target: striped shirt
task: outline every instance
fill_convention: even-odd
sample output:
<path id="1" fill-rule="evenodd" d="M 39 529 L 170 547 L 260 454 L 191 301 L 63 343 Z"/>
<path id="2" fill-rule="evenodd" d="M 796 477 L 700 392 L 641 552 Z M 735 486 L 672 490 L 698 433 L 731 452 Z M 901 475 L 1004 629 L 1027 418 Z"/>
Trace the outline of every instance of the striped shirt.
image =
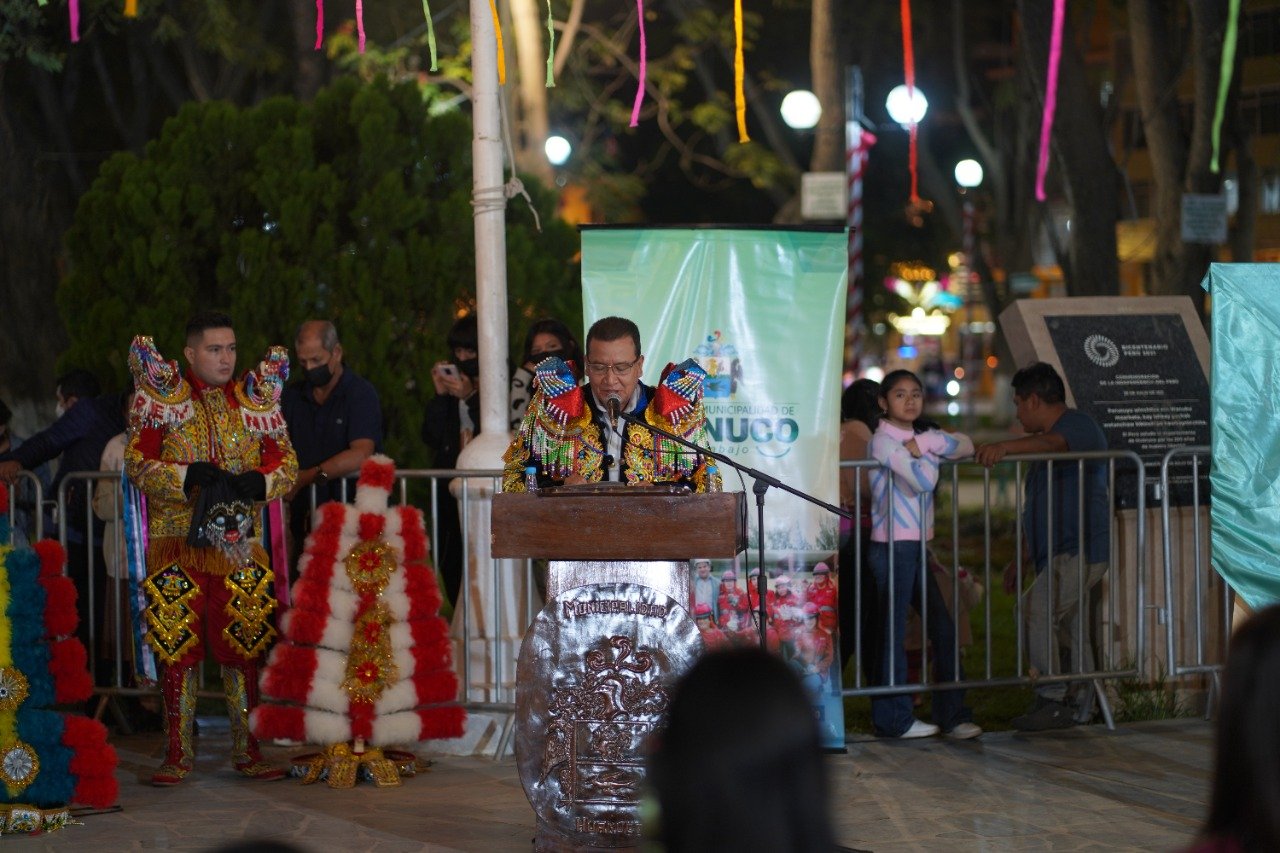
<path id="1" fill-rule="evenodd" d="M 960 433 L 948 433 L 934 429 L 918 434 L 896 426 L 886 419 L 881 421 L 869 445 L 868 456 L 881 464 L 871 470 L 872 541 L 885 542 L 889 540 L 889 507 L 892 502 L 893 540 L 919 540 L 923 537 L 926 541 L 933 539 L 933 491 L 938 481 L 940 460 L 962 458 L 973 454 L 974 446 L 970 437 Z M 916 459 L 904 445 L 914 437 L 922 456 Z"/>

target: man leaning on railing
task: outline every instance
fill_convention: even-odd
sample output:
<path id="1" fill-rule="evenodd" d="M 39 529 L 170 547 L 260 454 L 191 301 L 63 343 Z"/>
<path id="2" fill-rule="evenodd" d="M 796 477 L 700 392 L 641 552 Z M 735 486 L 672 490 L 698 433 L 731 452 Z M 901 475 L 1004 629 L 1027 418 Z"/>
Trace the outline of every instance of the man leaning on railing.
<path id="1" fill-rule="evenodd" d="M 1093 639 L 1087 610 L 1081 637 L 1079 607 L 1089 602 L 1089 592 L 1106 573 L 1109 556 L 1110 503 L 1107 491 L 1106 463 L 1095 461 L 1085 463 L 1084 517 L 1080 518 L 1079 462 L 1065 461 L 1055 463 L 1033 462 L 1026 477 L 1023 527 L 1028 543 L 1035 578 L 1022 594 L 1032 677 L 1053 674 L 1059 660 L 1059 636 L 1071 636 L 1072 672 L 1094 671 Z M 974 460 L 990 468 L 1010 454 L 1076 453 L 1107 450 L 1107 441 L 1099 425 L 1088 414 L 1066 406 L 1064 380 L 1050 364 L 1036 363 L 1017 371 L 1012 380 L 1016 416 L 1028 436 L 986 444 L 976 448 Z M 1067 704 L 1068 683 L 1060 681 L 1036 686 L 1036 700 L 1029 712 L 1011 721 L 1016 729 L 1031 731 L 1071 727 L 1082 709 Z M 1004 574 L 1004 589 L 1012 595 L 1020 567 L 1011 562 Z M 1081 538 L 1085 551 L 1083 579 L 1080 570 Z M 1076 701 L 1092 705 L 1088 691 Z M 1050 469 L 1054 487 L 1051 501 L 1048 488 Z M 1054 530 L 1050 547 L 1048 529 Z M 1047 518 L 1051 504 L 1054 518 Z"/>

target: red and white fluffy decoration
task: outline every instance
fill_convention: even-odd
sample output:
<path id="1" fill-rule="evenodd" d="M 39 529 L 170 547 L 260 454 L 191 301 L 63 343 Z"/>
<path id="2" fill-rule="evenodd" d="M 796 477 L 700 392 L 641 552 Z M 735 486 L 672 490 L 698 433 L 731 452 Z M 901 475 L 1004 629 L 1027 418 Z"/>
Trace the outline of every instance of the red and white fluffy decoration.
<path id="1" fill-rule="evenodd" d="M 262 701 L 252 715 L 253 730 L 261 738 L 287 738 L 328 746 L 359 738 L 380 747 L 461 736 L 466 715 L 457 701 L 458 684 L 452 665 L 447 623 L 437 614 L 442 601 L 428 559 L 427 539 L 421 512 L 411 507 L 389 507 L 389 498 L 395 479 L 394 462 L 379 454 L 362 466 L 354 506 L 333 502 L 320 506 L 299 567 L 299 579 L 292 590 L 292 607 L 281 620 L 282 639 L 274 648 L 261 677 Z M 347 556 L 377 545 L 395 561 L 377 591 L 354 581 L 347 571 Z M 367 659 L 376 651 L 362 691 L 352 688 L 353 654 Z M 368 627 L 369 614 L 376 609 L 385 614 L 386 630 Z"/>

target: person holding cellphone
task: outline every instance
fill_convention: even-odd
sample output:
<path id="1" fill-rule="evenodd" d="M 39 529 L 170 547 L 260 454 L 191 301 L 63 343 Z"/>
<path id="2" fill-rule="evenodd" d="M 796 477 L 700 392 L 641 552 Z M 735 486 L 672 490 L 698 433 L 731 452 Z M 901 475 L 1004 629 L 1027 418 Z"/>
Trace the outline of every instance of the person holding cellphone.
<path id="1" fill-rule="evenodd" d="M 447 341 L 452 358 L 435 363 L 431 372 L 435 395 L 426 405 L 421 433 L 423 441 L 433 453 L 432 467 L 439 469 L 455 469 L 459 453 L 480 430 L 478 336 L 476 315 L 470 314 L 456 321 L 450 330 Z M 449 490 L 449 478 L 436 479 L 438 519 L 439 570 L 449 602 L 456 603 L 462 580 L 462 535 L 457 502 Z"/>

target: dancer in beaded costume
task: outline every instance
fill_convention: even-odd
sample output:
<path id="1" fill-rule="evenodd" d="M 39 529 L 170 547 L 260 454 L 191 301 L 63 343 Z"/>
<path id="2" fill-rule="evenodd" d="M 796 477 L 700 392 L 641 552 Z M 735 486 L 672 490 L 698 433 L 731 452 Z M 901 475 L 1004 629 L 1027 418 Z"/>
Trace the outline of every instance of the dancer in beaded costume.
<path id="1" fill-rule="evenodd" d="M 287 350 L 274 346 L 257 368 L 235 382 L 235 334 L 228 316 L 204 313 L 188 323 L 184 354 L 191 368 L 185 373 L 159 355 L 149 337 L 138 336 L 131 345 L 130 362 L 137 389 L 131 406 L 129 443 L 125 455 L 125 472 L 146 496 L 149 540 L 147 554 L 147 641 L 161 664 L 166 758 L 150 780 L 156 786 L 177 785 L 193 767 L 192 727 L 194 722 L 196 669 L 207 650 L 221 666 L 233 740 L 232 764 L 242 774 L 260 780 L 281 779 L 285 772 L 264 762 L 248 724 L 248 714 L 257 701 L 258 661 L 276 634 L 270 619 L 276 603 L 272 590 L 273 574 L 265 550 L 251 537 L 255 502 L 283 497 L 294 483 L 298 468 L 278 402 L 288 371 Z"/>

